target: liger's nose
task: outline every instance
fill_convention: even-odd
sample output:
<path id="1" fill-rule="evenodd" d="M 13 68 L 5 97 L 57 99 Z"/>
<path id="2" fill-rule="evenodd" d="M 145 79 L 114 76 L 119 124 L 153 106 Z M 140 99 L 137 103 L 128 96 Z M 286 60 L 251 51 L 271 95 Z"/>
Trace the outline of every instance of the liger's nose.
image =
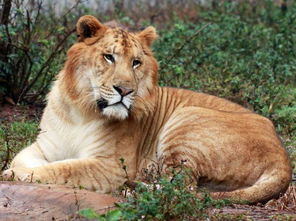
<path id="1" fill-rule="evenodd" d="M 113 87 L 121 96 L 125 96 L 133 92 L 133 90 L 132 89 L 124 88 L 126 87 L 117 86 L 113 86 Z"/>

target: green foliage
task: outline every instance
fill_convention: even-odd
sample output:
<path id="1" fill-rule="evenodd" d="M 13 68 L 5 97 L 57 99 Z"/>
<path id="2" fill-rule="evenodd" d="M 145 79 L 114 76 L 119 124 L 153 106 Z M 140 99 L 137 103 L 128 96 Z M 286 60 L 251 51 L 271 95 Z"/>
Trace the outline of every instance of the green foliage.
<path id="1" fill-rule="evenodd" d="M 155 54 L 160 64 L 160 84 L 164 86 L 182 87 L 212 94 L 232 100 L 270 118 L 276 123 L 279 132 L 292 136 L 296 135 L 295 128 L 296 120 L 295 115 L 296 91 L 295 87 L 296 77 L 296 41 L 296 2 L 289 5 L 286 11 L 277 6 L 270 0 L 265 0 L 252 4 L 247 2 L 227 1 L 219 1 L 211 8 L 196 8 L 198 13 L 194 21 L 185 21 L 174 17 L 171 22 L 161 25 L 166 28 L 159 29 L 160 38 L 154 46 Z M 77 17 L 84 12 L 92 13 L 90 9 L 78 9 L 74 7 L 71 12 L 66 12 L 64 16 L 57 16 L 48 12 L 44 13 L 37 3 L 33 8 L 19 7 L 12 7 L 9 17 L 11 21 L 6 25 L 0 25 L 0 99 L 5 96 L 12 98 L 14 102 L 32 102 L 38 98 L 43 98 L 48 90 L 50 83 L 59 71 L 65 58 L 65 51 L 76 36 L 66 37 L 73 29 Z M 134 22 L 121 11 L 122 1 L 115 1 L 115 17 L 120 19 L 126 25 L 134 26 Z M 210 24 L 202 30 L 198 33 L 206 24 Z"/>
<path id="2" fill-rule="evenodd" d="M 91 209 L 86 209 L 79 211 L 79 215 L 84 217 L 88 219 L 95 219 L 101 221 L 115 221 L 122 220 L 122 212 L 119 210 L 118 209 L 112 210 L 106 213 L 107 214 L 100 215 L 93 210 Z"/>
<path id="3" fill-rule="evenodd" d="M 22 1 L 18 3 L 13 2 L 6 19 L 9 22 L 0 21 L 0 97 L 8 97 L 15 103 L 24 103 L 24 101 L 32 103 L 46 94 L 50 84 L 60 70 L 65 57 L 65 48 L 69 47 L 71 41 L 73 43 L 73 36 L 70 35 L 74 32 L 74 27 L 73 20 L 77 18 L 67 12 L 63 17 L 59 17 L 51 13 L 44 11 L 42 1 L 37 1 L 29 5 Z M 4 5 L 9 5 L 10 0 L 3 2 Z M 69 27 L 64 25 L 71 21 Z"/>
<path id="4" fill-rule="evenodd" d="M 127 198 L 127 202 L 117 204 L 115 209 L 103 215 L 99 215 L 94 211 L 90 209 L 81 210 L 79 214 L 84 217 L 89 219 L 108 220 L 186 220 L 190 220 L 198 218 L 203 218 L 207 217 L 206 209 L 213 207 L 221 208 L 220 207 L 231 203 L 227 200 L 213 200 L 208 194 L 204 193 L 202 198 L 198 198 L 197 196 L 200 192 L 194 186 L 191 181 L 187 170 L 183 169 L 178 172 L 173 171 L 173 176 L 171 179 L 164 177 L 158 177 L 153 183 L 149 185 L 139 182 L 134 190 L 128 189 L 131 191 L 131 195 Z"/>
<path id="5" fill-rule="evenodd" d="M 195 22 L 186 22 L 176 19 L 170 30 L 160 30 L 160 38 L 153 47 L 160 64 L 160 81 L 162 85 L 187 88 L 212 94 L 232 100 L 272 119 L 278 126 L 278 130 L 283 133 L 295 136 L 296 114 L 296 41 L 296 2 L 289 6 L 288 11 L 284 12 L 270 1 L 264 1 L 254 6 L 248 3 L 222 2 L 214 9 L 200 9 L 199 19 Z M 210 23 L 206 28 L 197 34 L 198 30 Z"/>

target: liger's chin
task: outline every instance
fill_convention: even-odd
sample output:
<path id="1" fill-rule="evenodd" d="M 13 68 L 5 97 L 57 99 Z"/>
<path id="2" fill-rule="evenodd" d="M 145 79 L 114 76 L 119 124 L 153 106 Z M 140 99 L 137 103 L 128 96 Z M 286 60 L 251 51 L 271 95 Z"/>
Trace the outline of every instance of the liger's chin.
<path id="1" fill-rule="evenodd" d="M 122 120 L 127 119 L 131 111 L 132 103 L 130 98 L 125 98 L 127 97 L 122 98 L 121 99 L 120 97 L 116 99 L 116 98 L 108 100 L 101 98 L 97 100 L 97 106 L 103 116 L 109 119 Z"/>
<path id="2" fill-rule="evenodd" d="M 128 118 L 129 114 L 129 110 L 122 104 L 118 103 L 120 104 L 117 104 L 106 107 L 102 110 L 102 114 L 108 118 L 111 119 L 123 120 L 127 118 Z"/>

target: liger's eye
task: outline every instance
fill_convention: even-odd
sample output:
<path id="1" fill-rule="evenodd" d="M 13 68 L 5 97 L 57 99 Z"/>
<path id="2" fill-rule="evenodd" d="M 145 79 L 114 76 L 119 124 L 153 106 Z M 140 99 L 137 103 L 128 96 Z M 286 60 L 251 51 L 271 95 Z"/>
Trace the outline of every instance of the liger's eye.
<path id="1" fill-rule="evenodd" d="M 114 63 L 115 61 L 114 57 L 112 56 L 114 55 L 108 54 L 104 54 L 103 56 L 105 60 L 109 63 Z"/>
<path id="2" fill-rule="evenodd" d="M 141 65 L 141 61 L 137 59 L 133 60 L 133 65 L 132 63 L 133 68 L 136 68 L 140 66 Z"/>

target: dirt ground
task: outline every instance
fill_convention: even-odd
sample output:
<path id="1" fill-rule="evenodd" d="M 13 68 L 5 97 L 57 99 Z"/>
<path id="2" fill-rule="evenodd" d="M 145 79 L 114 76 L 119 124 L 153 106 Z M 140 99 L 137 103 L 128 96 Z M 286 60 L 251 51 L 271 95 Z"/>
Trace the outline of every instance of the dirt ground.
<path id="1" fill-rule="evenodd" d="M 1 105 L 0 103 L 0 124 L 6 122 L 4 123 L 8 123 L 14 121 L 30 120 L 39 121 L 44 107 L 40 105 L 41 106 L 35 106 L 31 105 L 25 106 L 15 106 L 7 104 Z"/>
<path id="2" fill-rule="evenodd" d="M 287 191 L 283 196 L 278 199 L 271 200 L 264 205 L 259 203 L 255 205 L 241 205 L 235 204 L 218 209 L 213 209 L 210 213 L 219 220 L 263 220 L 261 221 L 270 220 L 296 220 L 296 188 L 295 184 L 291 184 Z"/>

